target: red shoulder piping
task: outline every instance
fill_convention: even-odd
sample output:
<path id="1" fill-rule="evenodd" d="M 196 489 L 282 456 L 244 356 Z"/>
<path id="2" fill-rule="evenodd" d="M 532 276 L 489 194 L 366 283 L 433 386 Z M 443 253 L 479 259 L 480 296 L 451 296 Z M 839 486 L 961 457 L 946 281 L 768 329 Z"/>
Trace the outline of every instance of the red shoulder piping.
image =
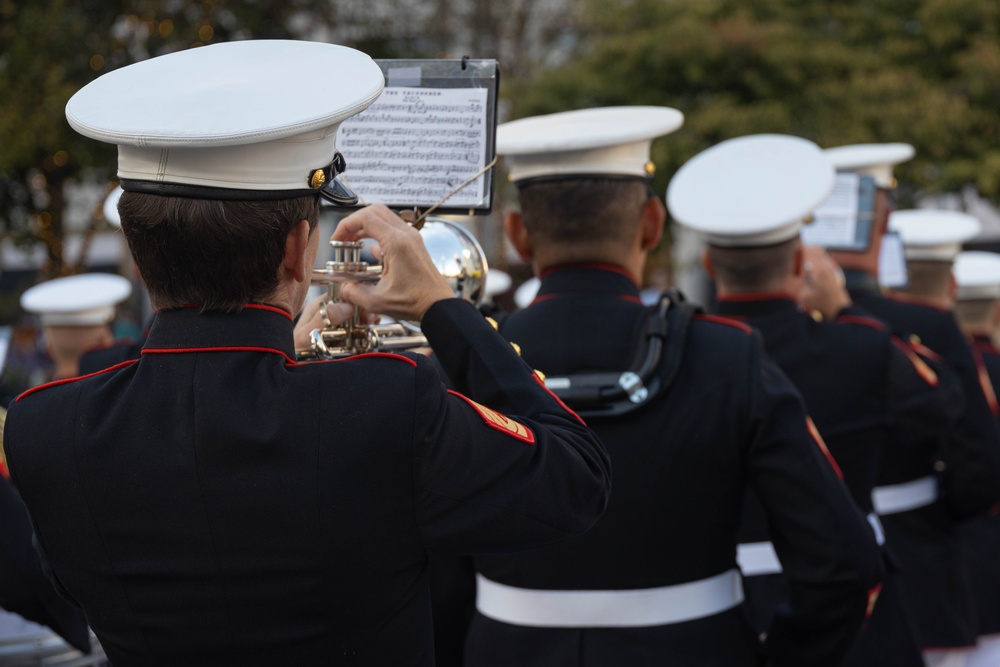
<path id="1" fill-rule="evenodd" d="M 122 368 L 135 363 L 137 359 L 131 359 L 114 365 L 96 372 L 81 376 L 57 380 L 39 385 L 23 392 L 14 400 L 17 402 L 27 396 L 47 388 L 70 383 L 102 374 Z"/>
<path id="2" fill-rule="evenodd" d="M 877 319 L 854 315 L 839 315 L 835 321 L 839 323 L 860 325 L 875 329 L 879 331 L 886 331 L 886 325 Z"/>
<path id="3" fill-rule="evenodd" d="M 694 316 L 694 319 L 712 322 L 727 325 L 739 329 L 750 335 L 753 331 L 751 327 L 739 321 L 725 317 L 707 314 L 699 314 Z"/>

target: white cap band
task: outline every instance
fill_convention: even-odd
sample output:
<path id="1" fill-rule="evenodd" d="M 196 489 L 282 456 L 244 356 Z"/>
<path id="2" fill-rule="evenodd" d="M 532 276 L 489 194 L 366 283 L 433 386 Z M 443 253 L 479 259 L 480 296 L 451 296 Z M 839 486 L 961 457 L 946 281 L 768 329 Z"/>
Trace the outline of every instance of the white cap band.
<path id="1" fill-rule="evenodd" d="M 631 107 L 606 107 L 578 110 L 526 118 L 502 124 L 497 128 L 497 153 L 504 156 L 510 179 L 518 183 L 533 178 L 586 175 L 650 176 L 650 149 L 653 139 L 673 132 L 683 125 L 683 114 L 675 109 L 664 107 L 635 106 Z"/>

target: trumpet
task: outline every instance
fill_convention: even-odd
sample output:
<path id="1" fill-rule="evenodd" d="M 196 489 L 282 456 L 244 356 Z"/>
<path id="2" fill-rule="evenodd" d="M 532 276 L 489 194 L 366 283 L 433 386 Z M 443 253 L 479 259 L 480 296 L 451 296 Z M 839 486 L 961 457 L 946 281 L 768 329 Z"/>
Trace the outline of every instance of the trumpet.
<path id="1" fill-rule="evenodd" d="M 368 325 L 361 322 L 359 309 L 355 306 L 352 317 L 342 324 L 313 330 L 310 335 L 310 349 L 296 351 L 297 359 L 302 361 L 337 359 L 365 353 L 410 350 L 428 345 L 417 323 L 400 320 L 376 325 Z M 419 231 L 425 246 L 438 271 L 448 282 L 456 296 L 477 305 L 483 300 L 488 269 L 487 260 L 481 246 L 472 234 L 459 225 L 440 218 L 427 218 Z M 312 272 L 311 284 L 327 287 L 327 301 L 332 303 L 341 302 L 340 289 L 345 282 L 376 282 L 382 274 L 382 265 L 363 259 L 364 243 L 331 241 L 334 256 L 325 266 Z"/>

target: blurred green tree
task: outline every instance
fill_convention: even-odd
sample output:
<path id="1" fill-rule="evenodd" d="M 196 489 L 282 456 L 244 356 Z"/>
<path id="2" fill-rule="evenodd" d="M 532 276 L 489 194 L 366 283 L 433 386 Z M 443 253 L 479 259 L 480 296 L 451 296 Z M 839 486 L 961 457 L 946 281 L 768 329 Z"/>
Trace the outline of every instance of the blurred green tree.
<path id="1" fill-rule="evenodd" d="M 724 139 L 749 133 L 772 132 L 796 134 L 828 147 L 850 143 L 903 141 L 916 145 L 917 158 L 898 169 L 905 199 L 917 193 L 952 192 L 972 183 L 983 196 L 1000 202 L 1000 4 L 994 0 L 748 0 L 587 0 L 568 64 L 540 74 L 512 100 L 513 117 L 598 105 L 659 104 L 677 107 L 687 114 L 685 129 L 654 145 L 654 157 L 660 169 L 656 187 L 660 192 L 679 165 L 701 150 Z"/>
<path id="2" fill-rule="evenodd" d="M 221 1 L 135 0 L 112 4 L 103 0 L 0 0 L 0 42 L 5 46 L 0 59 L 0 189 L 0 223 L 12 237 L 24 243 L 44 241 L 48 258 L 42 272 L 47 279 L 83 270 L 84 256 L 70 261 L 63 254 L 65 195 L 67 183 L 83 180 L 104 183 L 114 179 L 115 148 L 77 135 L 64 120 L 65 103 L 79 88 L 105 72 L 157 54 L 213 42 L 252 37 L 271 38 L 295 37 L 296 26 L 306 31 L 333 22 L 333 4 L 324 0 L 261 0 L 251 3 L 226 3 Z"/>

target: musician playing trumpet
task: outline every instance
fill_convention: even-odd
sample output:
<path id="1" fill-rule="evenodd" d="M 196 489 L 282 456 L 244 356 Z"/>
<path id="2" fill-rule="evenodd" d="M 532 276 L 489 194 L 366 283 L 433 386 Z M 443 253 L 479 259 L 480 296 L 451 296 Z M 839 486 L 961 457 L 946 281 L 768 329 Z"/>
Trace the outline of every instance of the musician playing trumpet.
<path id="1" fill-rule="evenodd" d="M 434 665 L 427 576 L 428 554 L 497 552 L 557 541 L 586 530 L 603 510 L 609 493 L 608 462 L 599 441 L 577 416 L 560 403 L 470 304 L 456 298 L 427 255 L 418 233 L 383 206 L 364 208 L 340 222 L 334 240 L 375 239 L 382 251 L 384 271 L 378 284 L 344 284 L 342 298 L 364 309 L 419 322 L 441 365 L 461 386 L 475 387 L 468 396 L 446 391 L 433 364 L 414 354 L 366 354 L 334 362 L 296 363 L 293 320 L 304 300 L 321 241 L 316 230 L 320 197 L 347 203 L 354 196 L 336 177 L 345 167 L 334 145 L 338 124 L 375 101 L 384 85 L 380 68 L 364 53 L 327 43 L 267 41 L 228 42 L 162 56 L 108 73 L 77 93 L 67 106 L 67 119 L 82 134 L 118 144 L 122 228 L 157 313 L 140 357 L 84 379 L 40 387 L 19 397 L 8 415 L 6 445 L 12 478 L 26 501 L 42 547 L 65 594 L 80 603 L 114 665 Z M 336 81 L 316 86 L 319 67 Z"/>

